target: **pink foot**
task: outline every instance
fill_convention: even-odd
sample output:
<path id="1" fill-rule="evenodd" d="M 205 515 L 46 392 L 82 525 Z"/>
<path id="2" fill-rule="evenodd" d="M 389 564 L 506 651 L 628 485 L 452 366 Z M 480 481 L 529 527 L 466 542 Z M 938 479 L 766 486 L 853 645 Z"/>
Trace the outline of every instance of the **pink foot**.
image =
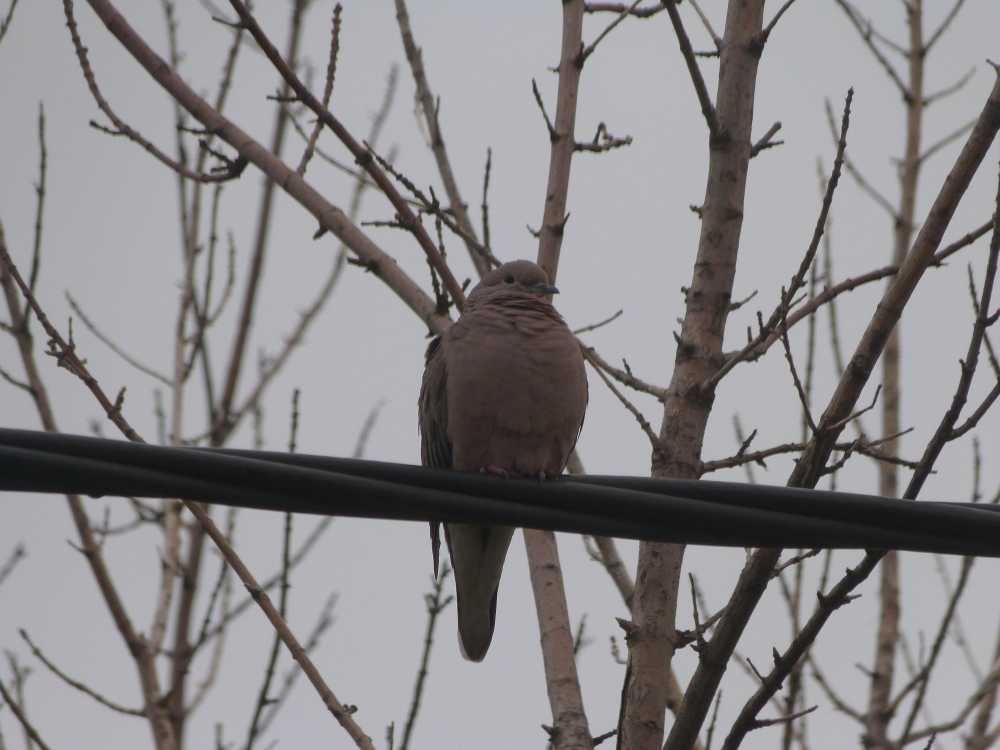
<path id="1" fill-rule="evenodd" d="M 509 472 L 494 465 L 488 465 L 480 469 L 480 473 L 488 474 L 492 474 L 496 475 L 501 476 L 506 479 L 510 476 Z"/>

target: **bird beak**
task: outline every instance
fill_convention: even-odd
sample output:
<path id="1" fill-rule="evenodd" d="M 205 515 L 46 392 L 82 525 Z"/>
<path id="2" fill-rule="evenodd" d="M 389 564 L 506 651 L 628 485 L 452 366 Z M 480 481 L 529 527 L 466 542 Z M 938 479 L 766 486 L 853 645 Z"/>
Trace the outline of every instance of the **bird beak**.
<path id="1" fill-rule="evenodd" d="M 538 283 L 531 286 L 531 288 L 541 294 L 558 294 L 559 290 L 555 287 L 551 285 L 541 282 Z"/>

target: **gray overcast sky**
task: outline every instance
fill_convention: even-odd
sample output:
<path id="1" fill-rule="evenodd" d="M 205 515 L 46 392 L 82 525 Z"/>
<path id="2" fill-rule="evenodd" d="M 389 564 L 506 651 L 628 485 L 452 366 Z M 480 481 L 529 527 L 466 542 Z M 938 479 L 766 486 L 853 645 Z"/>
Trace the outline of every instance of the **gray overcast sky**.
<path id="1" fill-rule="evenodd" d="M 143 363 L 169 373 L 180 275 L 176 180 L 140 148 L 87 127 L 90 118 L 103 122 L 80 73 L 59 3 L 21 3 L 0 49 L 0 211 L 10 253 L 24 270 L 30 265 L 38 155 L 36 124 L 39 101 L 46 107 L 49 172 L 39 296 L 52 319 L 65 326 L 68 290 L 107 334 Z M 668 20 L 663 14 L 648 21 L 627 20 L 602 42 L 582 73 L 577 138 L 589 138 L 600 122 L 634 144 L 611 154 L 575 156 L 557 302 L 573 328 L 625 310 L 617 322 L 586 337 L 609 362 L 626 358 L 638 377 L 666 385 L 699 229 L 689 205 L 702 203 L 707 155 L 705 125 Z M 766 47 L 758 76 L 754 137 L 780 119 L 784 144 L 752 161 L 735 296 L 759 295 L 729 319 L 728 344 L 738 347 L 759 308 L 768 314 L 807 246 L 820 205 L 817 158 L 829 169 L 834 153 L 823 107 L 828 97 L 839 116 L 848 87 L 856 88 L 848 152 L 870 180 L 893 201 L 898 193 L 892 160 L 902 151 L 903 111 L 899 96 L 832 0 L 801 1 L 784 16 Z M 535 256 L 536 243 L 524 227 L 541 222 L 549 142 L 531 91 L 532 77 L 554 111 L 560 28 L 559 3 L 412 1 L 408 9 L 440 111 L 442 129 L 465 201 L 478 208 L 487 147 L 494 149 L 489 209 L 493 247 L 501 260 Z M 290 620 L 297 632 L 306 633 L 330 591 L 339 592 L 335 623 L 316 659 L 341 701 L 358 705 L 357 721 L 381 745 L 386 725 L 404 723 L 424 629 L 430 562 L 424 525 L 337 520 L 294 582 Z M 366 457 L 417 464 L 416 400 L 426 333 L 415 316 L 376 279 L 350 266 L 331 301 L 264 402 L 266 448 L 285 449 L 291 389 L 301 388 L 300 452 L 347 455 L 372 405 L 385 401 Z M 30 555 L 0 590 L 0 645 L 30 659 L 16 632 L 22 626 L 62 668 L 116 701 L 134 706 L 138 693 L 134 669 L 79 555 L 64 541 L 74 536 L 63 501 L 53 497 L 5 495 L 0 504 L 0 560 L 21 541 Z M 413 747 L 541 747 L 549 717 L 530 585 L 519 535 L 508 557 L 495 640 L 484 664 L 462 662 L 455 642 L 453 608 L 443 615 Z M 981 278 L 987 243 L 981 241 L 923 280 L 903 320 L 903 392 L 904 456 L 917 457 L 949 401 L 971 328 L 966 262 Z M 333 110 L 357 137 L 365 135 L 392 63 L 401 63 L 399 91 L 380 148 L 398 147 L 397 166 L 420 185 L 439 185 L 433 161 L 414 122 L 413 88 L 390 1 L 346 3 Z M 338 244 L 328 236 L 314 242 L 315 223 L 296 203 L 278 196 L 252 349 L 274 352 L 324 278 Z M 606 574 L 588 558 L 578 537 L 559 536 L 572 620 L 586 614 L 591 644 L 578 659 L 591 728 L 598 735 L 616 725 L 622 671 L 607 651 L 625 609 Z M 994 80 L 986 59 L 1000 60 L 1000 2 L 970 0 L 929 59 L 927 91 L 941 90 L 975 67 L 970 83 L 926 113 L 924 143 L 931 144 L 977 116 Z M 800 439 L 798 403 L 780 351 L 737 370 L 721 385 L 705 441 L 706 459 L 734 453 L 733 413 L 761 447 Z M 76 16 L 102 91 L 120 117 L 166 150 L 173 147 L 173 104 L 81 2 Z M 145 722 L 106 713 L 34 664 L 27 696 L 32 717 L 54 748 L 125 748 L 149 744 Z M 190 747 L 207 746 L 219 721 L 227 739 L 242 740 L 271 636 L 256 611 L 246 613 L 229 638 L 220 681 L 190 724 Z M 649 474 L 649 446 L 634 420 L 594 377 L 590 407 L 579 450 L 591 473 Z M 891 220 L 845 176 L 833 207 L 834 272 L 839 280 L 889 262 Z M 849 664 L 871 662 L 875 588 L 868 584 L 863 599 L 837 615 L 816 652 L 842 692 L 862 705 L 868 681 Z M 191 0 L 178 4 L 184 79 L 206 94 L 214 90 L 231 33 Z M 126 414 L 140 433 L 154 439 L 153 380 L 126 365 L 77 323 L 73 329 L 81 352 L 109 393 L 127 385 Z M 149 629 L 157 538 L 148 532 L 108 542 L 106 552 L 138 629 Z M 228 115 L 258 140 L 269 141 L 277 74 L 250 48 L 243 50 Z M 350 743 L 303 684 L 271 732 L 283 747 Z M 904 557 L 904 610 L 911 643 L 934 628 L 940 591 L 932 557 Z M 261 178 L 252 167 L 224 192 L 219 227 L 234 234 L 238 285 L 244 276 Z M 982 667 L 990 658 L 998 614 L 994 563 L 983 561 L 962 616 Z M 704 586 L 710 609 L 723 605 L 744 559 L 742 550 L 690 549 L 685 564 Z M 83 434 L 101 411 L 82 387 L 40 355 L 62 430 Z M 253 571 L 265 577 L 279 562 L 279 517 L 241 513 L 236 545 Z M 998 150 L 995 144 L 946 235 L 946 242 L 983 223 L 993 210 Z M 966 500 L 972 483 L 969 439 L 949 447 L 924 493 L 927 499 Z M 770 591 L 740 649 L 759 665 L 788 638 L 783 603 Z M 951 716 L 974 682 L 954 650 L 929 705 L 935 720 Z M 842 346 L 851 352 L 882 291 L 876 284 L 841 299 Z M 163 55 L 167 41 L 159 2 L 118 0 L 123 16 Z M 409 237 L 391 229 L 365 230 L 427 289 L 426 261 Z M 325 67 L 331 3 L 321 0 L 310 10 L 302 50 L 320 76 Z M 858 735 L 858 727 L 823 703 L 813 722 L 813 748 L 842 747 Z M 980 425 L 984 492 L 996 492 L 1000 418 L 994 412 Z M 0 425 L 36 428 L 38 419 L 24 394 L 0 382 Z M 945 148 L 924 169 L 917 214 L 924 216 L 962 141 Z M 350 179 L 315 159 L 306 177 L 334 203 L 347 206 Z M 755 685 L 734 667 L 724 681 L 720 726 L 726 727 Z M 836 382 L 822 314 L 814 401 L 821 409 Z M 892 38 L 904 39 L 900 4 L 868 2 L 862 8 Z M 875 467 L 855 458 L 840 487 L 867 492 L 876 489 Z M 287 3 L 260 3 L 261 23 L 284 45 Z M 235 317 L 232 306 L 211 341 L 216 370 L 222 367 Z M 195 386 L 185 408 L 188 435 L 204 429 L 204 405 Z M 680 7 L 697 50 L 712 46 L 687 4 Z M 389 203 L 369 193 L 362 219 L 391 219 Z M 775 459 L 757 480 L 783 484 L 792 460 Z M 474 275 L 461 243 L 448 242 L 458 278 Z M 16 348 L 2 337 L 0 367 L 20 376 Z M 708 0 L 702 5 L 718 31 L 724 26 L 725 3 Z M 951 3 L 927 0 L 928 29 L 935 27 Z M 746 747 L 773 747 L 777 729 L 751 734 Z M 683 679 L 691 674 L 697 657 L 687 649 L 674 662 Z M 592 41 L 612 18 L 587 17 L 584 38 Z M 655 426 L 661 418 L 655 400 L 633 398 Z M 319 145 L 346 162 L 346 152 L 325 132 Z M 718 64 L 708 59 L 702 66 L 714 96 Z M 10 747 L 18 733 L 7 711 L 0 714 Z M 302 143 L 291 135 L 285 161 L 297 163 Z M 125 518 L 120 502 L 88 501 L 95 518 L 107 503 Z M 856 553 L 837 553 L 834 572 L 859 559 Z M 692 625 L 685 592 L 678 625 Z M 232 445 L 249 446 L 251 431 L 242 428 Z M 791 338 L 804 357 L 805 327 Z M 635 543 L 620 544 L 634 570 Z M 984 371 L 972 401 L 990 386 Z M 297 519 L 299 539 L 315 520 Z M 715 476 L 741 482 L 742 471 Z"/>

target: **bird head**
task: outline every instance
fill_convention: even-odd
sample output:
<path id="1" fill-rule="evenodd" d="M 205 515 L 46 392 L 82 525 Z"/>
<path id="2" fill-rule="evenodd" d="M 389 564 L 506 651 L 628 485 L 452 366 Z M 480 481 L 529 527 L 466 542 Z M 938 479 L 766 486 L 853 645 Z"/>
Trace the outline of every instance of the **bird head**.
<path id="1" fill-rule="evenodd" d="M 506 263 L 487 273 L 468 295 L 468 302 L 473 303 L 481 301 L 496 294 L 511 292 L 519 292 L 538 297 L 559 293 L 558 289 L 550 284 L 546 273 L 539 265 L 527 260 L 519 260 Z"/>

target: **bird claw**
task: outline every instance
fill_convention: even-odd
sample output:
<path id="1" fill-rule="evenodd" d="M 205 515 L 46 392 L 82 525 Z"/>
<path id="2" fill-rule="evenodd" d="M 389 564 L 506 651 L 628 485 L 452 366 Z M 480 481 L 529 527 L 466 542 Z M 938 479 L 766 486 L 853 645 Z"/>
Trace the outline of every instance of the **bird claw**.
<path id="1" fill-rule="evenodd" d="M 509 478 L 513 475 L 527 477 L 532 475 L 528 474 L 519 475 L 491 464 L 481 468 L 478 473 L 485 474 L 492 474 L 505 478 Z M 557 478 L 559 474 L 550 470 L 543 469 L 534 474 L 540 482 L 551 479 Z"/>

